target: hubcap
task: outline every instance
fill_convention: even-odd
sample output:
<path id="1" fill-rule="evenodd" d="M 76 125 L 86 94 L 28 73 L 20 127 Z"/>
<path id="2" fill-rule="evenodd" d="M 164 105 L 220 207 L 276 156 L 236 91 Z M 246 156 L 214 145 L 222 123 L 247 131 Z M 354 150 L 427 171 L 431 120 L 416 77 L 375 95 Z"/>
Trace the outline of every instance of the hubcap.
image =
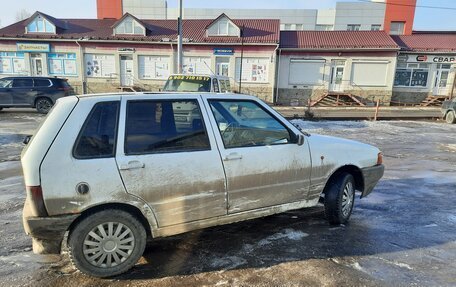
<path id="1" fill-rule="evenodd" d="M 50 107 L 51 109 L 51 105 L 48 101 L 44 100 L 40 100 L 37 102 L 37 106 L 39 110 L 45 111 L 49 111 Z"/>
<path id="2" fill-rule="evenodd" d="M 83 253 L 86 260 L 94 266 L 98 267 L 107 268 L 116 266 L 128 259 L 133 251 L 135 244 L 135 240 L 134 235 L 130 228 L 121 223 L 113 222 L 107 222 L 94 227 L 85 237 L 83 245 Z"/>
<path id="3" fill-rule="evenodd" d="M 354 190 L 352 182 L 347 182 L 347 183 L 344 188 L 342 199 L 342 212 L 344 217 L 347 217 L 349 214 L 352 208 L 354 200 Z"/>

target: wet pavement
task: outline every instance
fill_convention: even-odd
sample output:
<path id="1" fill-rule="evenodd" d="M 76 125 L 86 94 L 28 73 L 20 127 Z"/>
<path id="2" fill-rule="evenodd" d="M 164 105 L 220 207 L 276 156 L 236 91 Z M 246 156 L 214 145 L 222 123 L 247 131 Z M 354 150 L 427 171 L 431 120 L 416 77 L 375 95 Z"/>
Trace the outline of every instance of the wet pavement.
<path id="1" fill-rule="evenodd" d="M 300 210 L 254 220 L 197 231 L 153 241 L 147 248 L 143 258 L 129 273 L 115 278 L 102 280 L 86 276 L 75 270 L 69 261 L 67 253 L 53 257 L 34 255 L 31 251 L 31 241 L 23 232 L 21 222 L 21 210 L 25 195 L 19 160 L 24 135 L 30 134 L 44 117 L 33 112 L 9 110 L 0 113 L 0 286 L 297 286 L 456 286 L 456 125 L 448 125 L 441 122 L 384 121 L 377 122 L 351 121 L 298 122 L 307 131 L 355 139 L 378 146 L 384 153 L 385 175 L 371 195 L 355 202 L 355 210 L 348 225 L 330 226 L 326 221 L 321 207 Z"/>

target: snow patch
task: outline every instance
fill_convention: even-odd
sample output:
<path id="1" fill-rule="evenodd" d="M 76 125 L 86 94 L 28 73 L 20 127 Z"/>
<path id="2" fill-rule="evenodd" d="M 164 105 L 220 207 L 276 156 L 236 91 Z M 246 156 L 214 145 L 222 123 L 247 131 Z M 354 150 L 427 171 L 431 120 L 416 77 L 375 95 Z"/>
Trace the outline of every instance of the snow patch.
<path id="1" fill-rule="evenodd" d="M 210 264 L 210 266 L 214 268 L 218 268 L 233 269 L 237 267 L 247 263 L 247 260 L 243 258 L 236 256 L 226 256 L 228 257 L 217 258 L 213 260 Z"/>
<path id="2" fill-rule="evenodd" d="M 360 265 L 358 262 L 353 262 L 355 263 L 350 264 L 351 267 L 359 271 L 365 272 L 364 271 L 364 270 Z"/>
<path id="3" fill-rule="evenodd" d="M 270 244 L 274 241 L 286 238 L 287 239 L 296 241 L 308 236 L 308 234 L 300 231 L 296 231 L 292 229 L 285 229 L 284 232 L 274 234 L 263 239 L 258 242 L 259 247 L 260 246 L 265 246 Z"/>
<path id="4" fill-rule="evenodd" d="M 456 223 L 456 215 L 448 215 L 447 219 L 451 222 L 454 223 Z"/>

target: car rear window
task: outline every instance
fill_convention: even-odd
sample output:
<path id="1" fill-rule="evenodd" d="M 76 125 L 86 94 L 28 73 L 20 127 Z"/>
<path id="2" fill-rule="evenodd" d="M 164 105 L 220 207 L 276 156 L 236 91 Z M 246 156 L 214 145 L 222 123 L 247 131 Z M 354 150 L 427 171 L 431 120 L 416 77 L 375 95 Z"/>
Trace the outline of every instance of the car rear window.
<path id="1" fill-rule="evenodd" d="M 17 88 L 26 87 L 33 87 L 33 81 L 32 79 L 28 79 L 24 78 L 25 79 L 14 79 L 13 82 L 13 87 Z"/>
<path id="2" fill-rule="evenodd" d="M 50 80 L 46 79 L 35 79 L 34 82 L 34 86 L 37 87 L 50 87 L 51 85 L 51 84 Z"/>
<path id="3" fill-rule="evenodd" d="M 129 101 L 127 107 L 126 131 L 125 140 L 125 154 L 142 154 L 209 150 L 210 146 L 208 138 L 199 106 L 196 100 L 148 100 L 146 101 Z"/>
<path id="4" fill-rule="evenodd" d="M 119 102 L 103 102 L 95 105 L 86 120 L 76 141 L 73 151 L 73 157 L 80 159 L 102 158 L 113 157 L 115 154 L 115 148 L 119 108 Z"/>

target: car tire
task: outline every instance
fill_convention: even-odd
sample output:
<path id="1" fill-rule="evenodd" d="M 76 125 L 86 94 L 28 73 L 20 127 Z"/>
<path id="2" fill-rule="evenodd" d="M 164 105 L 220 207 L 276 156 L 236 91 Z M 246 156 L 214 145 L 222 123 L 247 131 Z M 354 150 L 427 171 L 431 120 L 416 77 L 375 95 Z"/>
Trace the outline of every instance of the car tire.
<path id="1" fill-rule="evenodd" d="M 133 267 L 143 254 L 146 244 L 147 237 L 145 229 L 141 222 L 133 215 L 125 211 L 114 209 L 108 209 L 93 214 L 86 217 L 75 226 L 70 232 L 68 244 L 70 259 L 77 269 L 88 275 L 101 278 L 110 277 L 124 273 Z"/>
<path id="2" fill-rule="evenodd" d="M 456 123 L 456 119 L 455 112 L 450 110 L 449 113 L 448 111 L 445 117 L 445 121 L 449 124 L 453 124 Z"/>
<path id="3" fill-rule="evenodd" d="M 40 113 L 45 114 L 46 114 L 49 112 L 53 105 L 53 102 L 48 98 L 38 98 L 35 103 L 36 110 Z"/>
<path id="4" fill-rule="evenodd" d="M 324 199 L 325 215 L 330 224 L 345 224 L 349 219 L 353 209 L 355 196 L 355 183 L 354 179 L 352 175 L 348 173 L 341 173 L 330 181 L 325 189 Z"/>

